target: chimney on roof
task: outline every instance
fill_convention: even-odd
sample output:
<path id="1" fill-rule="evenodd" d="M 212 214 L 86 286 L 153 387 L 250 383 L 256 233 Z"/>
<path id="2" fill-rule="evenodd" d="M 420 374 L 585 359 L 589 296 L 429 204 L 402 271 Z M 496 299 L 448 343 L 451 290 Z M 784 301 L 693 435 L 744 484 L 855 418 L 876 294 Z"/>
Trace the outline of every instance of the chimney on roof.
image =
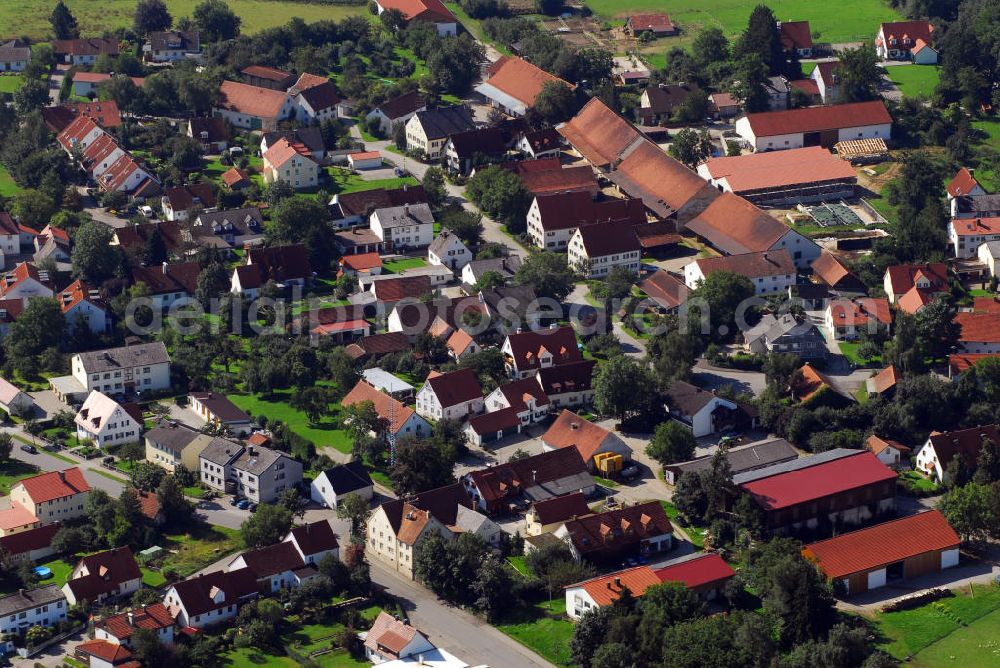
<path id="1" fill-rule="evenodd" d="M 621 580 L 621 578 L 616 576 L 614 579 L 614 583 L 617 588 L 621 589 L 622 585 Z"/>
<path id="2" fill-rule="evenodd" d="M 59 476 L 62 481 L 65 482 L 66 477 L 65 475 L 65 471 L 61 470 L 57 472 Z"/>
<path id="3" fill-rule="evenodd" d="M 168 262 L 164 261 L 162 263 L 162 272 L 164 275 L 168 274 Z"/>
<path id="4" fill-rule="evenodd" d="M 576 430 L 579 429 L 579 423 L 575 422 L 571 422 L 570 427 L 572 430 Z"/>
<path id="5" fill-rule="evenodd" d="M 127 617 L 129 625 L 132 626 L 134 625 L 134 617 L 133 610 L 132 612 L 131 610 L 127 612 Z"/>

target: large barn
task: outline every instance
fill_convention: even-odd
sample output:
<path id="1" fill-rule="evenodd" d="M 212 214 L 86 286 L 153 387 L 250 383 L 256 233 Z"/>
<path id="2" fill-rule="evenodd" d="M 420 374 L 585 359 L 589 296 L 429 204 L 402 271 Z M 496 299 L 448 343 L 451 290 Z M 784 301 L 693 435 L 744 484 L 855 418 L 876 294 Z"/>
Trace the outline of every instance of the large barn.
<path id="1" fill-rule="evenodd" d="M 743 143 L 756 152 L 775 151 L 814 146 L 830 148 L 839 142 L 851 140 L 879 138 L 886 140 L 891 139 L 892 119 L 882 100 L 863 102 L 748 114 L 736 121 L 735 128 Z"/>

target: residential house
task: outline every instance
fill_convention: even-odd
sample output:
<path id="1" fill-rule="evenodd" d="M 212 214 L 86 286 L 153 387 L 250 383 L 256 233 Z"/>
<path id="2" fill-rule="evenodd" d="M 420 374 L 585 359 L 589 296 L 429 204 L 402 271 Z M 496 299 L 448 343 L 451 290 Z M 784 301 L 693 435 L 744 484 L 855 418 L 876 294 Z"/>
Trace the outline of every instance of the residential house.
<path id="1" fill-rule="evenodd" d="M 245 68 L 240 72 L 248 85 L 278 91 L 285 91 L 294 84 L 296 78 L 293 73 L 271 67 L 259 65 L 252 65 Z"/>
<path id="2" fill-rule="evenodd" d="M 650 501 L 580 517 L 567 522 L 553 534 L 565 542 L 576 559 L 601 564 L 619 563 L 627 559 L 640 556 L 645 557 L 670 550 L 673 545 L 672 526 L 659 501 Z"/>
<path id="3" fill-rule="evenodd" d="M 840 91 L 840 76 L 837 71 L 840 65 L 839 61 L 817 63 L 815 68 L 809 77 L 816 85 L 818 93 L 821 99 L 824 104 L 834 104 L 839 101 Z"/>
<path id="4" fill-rule="evenodd" d="M 679 106 L 692 94 L 704 95 L 696 83 L 685 83 L 667 84 L 663 83 L 653 86 L 647 87 L 640 96 L 637 114 L 642 123 L 646 125 L 657 125 L 664 124 L 672 118 L 675 109 Z"/>
<path id="5" fill-rule="evenodd" d="M 376 7 L 378 14 L 394 9 L 400 11 L 406 22 L 416 21 L 423 23 L 429 23 L 435 26 L 439 37 L 456 36 L 458 20 L 441 0 L 376 0 Z"/>
<path id="6" fill-rule="evenodd" d="M 776 533 L 794 532 L 801 529 L 814 530 L 818 528 L 858 524 L 895 510 L 896 473 L 880 462 L 870 451 L 839 448 L 732 476 L 733 482 L 742 490 L 748 492 L 763 512 L 766 526 Z"/>
<path id="7" fill-rule="evenodd" d="M 427 102 L 419 91 L 410 92 L 387 100 L 374 108 L 366 117 L 370 130 L 373 126 L 378 128 L 382 136 L 390 138 L 397 123 L 405 123 L 417 113 L 427 109 Z"/>
<path id="8" fill-rule="evenodd" d="M 192 242 L 205 246 L 218 246 L 213 240 L 218 239 L 228 246 L 237 247 L 259 244 L 263 239 L 263 217 L 260 210 L 254 207 L 218 211 L 202 211 L 185 230 L 185 236 L 190 235 Z"/>
<path id="9" fill-rule="evenodd" d="M 849 199 L 856 195 L 857 174 L 851 164 L 818 145 L 784 151 L 765 152 L 725 157 L 712 157 L 698 166 L 697 173 L 723 192 L 733 193 L 756 205 L 786 207 L 808 203 Z"/>
<path id="10" fill-rule="evenodd" d="M 948 432 L 932 432 L 925 443 L 917 450 L 914 459 L 915 469 L 929 475 L 936 483 L 944 483 L 950 478 L 949 465 L 960 456 L 963 464 L 971 470 L 975 469 L 981 449 L 986 441 L 991 441 L 1000 446 L 1000 434 L 996 425 L 992 424 Z"/>
<path id="11" fill-rule="evenodd" d="M 433 290 L 430 276 L 416 275 L 413 276 L 387 277 L 383 280 L 378 280 L 371 283 L 370 291 L 374 296 L 377 303 L 384 306 L 385 310 L 390 310 L 399 302 L 404 300 L 415 301 L 424 295 L 431 294 Z M 393 328 L 391 321 L 389 331 L 401 331 Z M 425 326 L 430 323 L 424 322 Z"/>
<path id="12" fill-rule="evenodd" d="M 227 80 L 222 82 L 220 89 L 220 101 L 212 110 L 213 116 L 222 117 L 232 126 L 250 130 L 272 131 L 277 129 L 278 122 L 292 117 L 295 113 L 295 102 L 283 89 L 277 90 Z"/>
<path id="13" fill-rule="evenodd" d="M 370 224 L 371 230 L 390 249 L 399 250 L 429 246 L 433 239 L 434 229 L 434 217 L 427 203 L 397 206 L 376 209 L 371 213 Z"/>
<path id="14" fill-rule="evenodd" d="M 396 662 L 404 658 L 418 656 L 423 660 L 424 655 L 436 649 L 420 631 L 406 623 L 400 621 L 386 611 L 381 611 L 365 636 L 364 642 L 366 658 L 373 664 Z"/>
<path id="15" fill-rule="evenodd" d="M 381 275 L 383 266 L 381 258 L 377 252 L 346 255 L 342 257 L 339 262 L 341 274 L 357 277 L 366 277 L 370 276 Z"/>
<path id="16" fill-rule="evenodd" d="M 472 336 L 460 328 L 449 336 L 446 344 L 448 348 L 449 354 L 455 361 L 460 362 L 464 359 L 481 351 L 482 347 L 476 342 Z"/>
<path id="17" fill-rule="evenodd" d="M 237 571 L 217 571 L 192 577 L 172 584 L 166 591 L 163 602 L 178 626 L 200 629 L 221 624 L 235 618 L 240 606 L 257 598 L 259 594 L 257 579 L 250 569 L 242 569 Z"/>
<path id="18" fill-rule="evenodd" d="M 475 372 L 471 369 L 460 369 L 442 374 L 432 373 L 416 396 L 416 411 L 420 416 L 437 421 L 443 419 L 460 420 L 483 411 L 484 399 L 482 390 Z"/>
<path id="19" fill-rule="evenodd" d="M 280 139 L 271 146 L 263 155 L 263 166 L 262 173 L 264 181 L 269 184 L 281 180 L 296 189 L 315 187 L 318 183 L 320 168 L 306 147 L 300 143 L 291 143 L 285 139 Z"/>
<path id="20" fill-rule="evenodd" d="M 861 280 L 852 272 L 834 255 L 828 251 L 824 251 L 813 261 L 811 269 L 815 278 L 819 279 L 820 283 L 828 287 L 839 294 L 856 294 L 861 295 L 866 292 L 866 288 Z"/>
<path id="21" fill-rule="evenodd" d="M 560 192 L 583 191 L 590 193 L 591 197 L 596 197 L 600 191 L 594 171 L 587 165 L 563 167 L 558 156 L 533 160 L 525 160 L 503 163 L 499 166 L 516 174 L 530 193 L 535 196 Z"/>
<path id="22" fill-rule="evenodd" d="M 562 149 L 560 135 L 553 127 L 540 130 L 530 131 L 523 134 L 516 144 L 517 150 L 532 159 L 537 159 L 549 157 L 558 157 Z"/>
<path id="23" fill-rule="evenodd" d="M 687 287 L 682 279 L 663 269 L 658 269 L 638 282 L 637 287 L 660 312 L 665 314 L 676 313 L 681 305 L 686 302 L 691 289 Z"/>
<path id="24" fill-rule="evenodd" d="M 174 263 L 163 262 L 160 266 L 153 266 L 147 267 L 139 266 L 132 268 L 132 276 L 134 284 L 142 284 L 146 286 L 151 307 L 158 311 L 164 311 L 174 304 L 187 302 L 194 299 L 197 293 L 197 279 L 201 272 L 201 264 L 195 260 L 190 262 Z"/>
<path id="25" fill-rule="evenodd" d="M 797 459 L 799 454 L 789 442 L 780 438 L 773 438 L 725 449 L 724 455 L 733 475 L 756 470 Z M 713 455 L 705 455 L 689 461 L 664 466 L 664 481 L 674 486 L 684 474 L 709 470 L 712 465 Z"/>
<path id="26" fill-rule="evenodd" d="M 799 58 L 811 58 L 813 50 L 813 41 L 809 21 L 778 21 L 779 39 L 785 51 L 794 54 Z"/>
<path id="27" fill-rule="evenodd" d="M 307 124 L 318 124 L 324 121 L 335 120 L 339 117 L 339 108 L 343 101 L 338 93 L 335 83 L 327 77 L 303 72 L 292 87 L 288 89 L 288 93 L 293 99 L 296 109 L 296 117 L 299 122 Z"/>
<path id="28" fill-rule="evenodd" d="M 5 379 L 0 378 L 0 410 L 2 410 L 10 416 L 21 416 L 29 413 L 34 408 L 34 400 L 25 392 L 21 390 L 16 386 Z"/>
<path id="29" fill-rule="evenodd" d="M 95 639 L 84 641 L 75 646 L 73 653 L 76 661 L 93 668 L 113 668 L 123 666 L 127 667 L 136 663 L 133 652 L 127 647 L 104 640 Z"/>
<path id="30" fill-rule="evenodd" d="M 64 470 L 43 473 L 23 479 L 12 486 L 10 492 L 11 507 L 18 506 L 30 512 L 44 525 L 85 516 L 84 505 L 91 489 L 79 467 L 73 467 Z"/>
<path id="31" fill-rule="evenodd" d="M 112 101 L 97 101 L 100 84 L 118 77 L 122 77 L 126 75 L 83 71 L 76 71 L 72 77 L 72 93 L 82 98 L 90 98 L 95 106 L 109 108 L 113 105 L 117 117 L 113 123 L 107 123 L 96 116 L 90 116 L 104 128 L 118 127 L 121 123 L 117 107 Z M 140 89 L 145 79 L 141 77 L 127 77 Z M 51 120 L 62 112 L 46 112 Z M 109 118 L 106 114 L 101 114 L 105 120 Z"/>
<path id="32" fill-rule="evenodd" d="M 337 509 L 339 501 L 349 494 L 355 494 L 369 502 L 373 496 L 373 482 L 362 462 L 358 461 L 353 461 L 348 463 L 336 466 L 318 474 L 310 485 L 310 498 L 326 508 Z"/>
<path id="33" fill-rule="evenodd" d="M 151 239 L 158 235 L 161 239 L 168 254 L 176 255 L 181 252 L 181 248 L 183 244 L 183 234 L 180 224 L 175 221 L 151 221 L 147 223 L 133 224 L 113 230 L 109 245 L 119 246 L 131 257 L 136 258 L 134 265 L 142 264 L 140 260 L 147 247 L 152 243 Z"/>
<path id="34" fill-rule="evenodd" d="M 11 564 L 18 564 L 23 561 L 27 561 L 36 563 L 46 560 L 56 553 L 52 546 L 52 540 L 55 534 L 62 526 L 58 521 L 53 523 L 0 537 L 0 548 L 6 556 L 7 561 Z"/>
<path id="35" fill-rule="evenodd" d="M 274 503 L 286 489 L 296 489 L 302 480 L 303 467 L 302 463 L 278 451 L 249 445 L 232 461 L 231 466 L 237 496 L 245 498 L 254 503 Z M 202 460 L 206 459 L 206 454 L 211 446 L 201 454 Z"/>
<path id="36" fill-rule="evenodd" d="M 159 602 L 136 608 L 95 621 L 94 626 L 94 635 L 96 639 L 105 641 L 131 648 L 135 633 L 140 629 L 152 632 L 160 642 L 168 645 L 174 643 L 174 620 L 163 603 Z"/>
<path id="37" fill-rule="evenodd" d="M 496 273 L 505 281 L 512 279 L 521 265 L 521 260 L 520 256 L 514 256 L 470 261 L 463 267 L 461 275 L 463 286 L 467 292 L 478 284 L 490 272 Z"/>
<path id="38" fill-rule="evenodd" d="M 324 336 L 339 343 L 349 342 L 367 336 L 371 330 L 371 325 L 365 318 L 365 307 L 361 305 L 348 305 L 323 308 L 304 313 L 298 318 L 293 321 L 291 327 L 296 331 L 302 331 L 305 327 L 312 337 Z M 365 256 L 353 256 L 359 258 Z"/>
<path id="39" fill-rule="evenodd" d="M 290 144 L 303 144 L 313 159 L 318 163 L 322 164 L 326 159 L 327 148 L 321 128 L 317 125 L 285 129 L 263 133 L 260 144 L 260 151 L 262 155 L 283 138 Z"/>
<path id="40" fill-rule="evenodd" d="M 553 408 L 574 407 L 589 405 L 593 400 L 594 392 L 592 386 L 592 381 L 596 364 L 595 360 L 582 360 L 540 368 L 535 375 L 539 385 L 550 401 Z"/>
<path id="41" fill-rule="evenodd" d="M 133 403 L 127 407 L 121 405 L 108 396 L 96 390 L 91 391 L 81 408 L 75 416 L 76 436 L 78 440 L 91 440 L 97 447 L 115 446 L 139 441 L 142 429 L 142 419 L 141 410 Z"/>
<path id="42" fill-rule="evenodd" d="M 989 194 L 975 178 L 973 168 L 961 167 L 946 187 L 947 197 L 949 201 L 961 197 L 977 197 Z"/>
<path id="43" fill-rule="evenodd" d="M 142 573 L 130 549 L 126 546 L 100 552 L 83 557 L 74 568 L 62 590 L 69 605 L 74 606 L 85 600 L 92 605 L 99 605 L 107 599 L 116 599 L 129 597 L 142 587 Z"/>
<path id="44" fill-rule="evenodd" d="M 734 118 L 742 112 L 742 103 L 730 93 L 726 92 L 720 93 L 713 93 L 709 95 L 709 108 L 715 119 L 724 120 Z"/>
<path id="45" fill-rule="evenodd" d="M 736 121 L 735 129 L 745 145 L 756 152 L 783 150 L 819 145 L 828 148 L 841 141 L 878 138 L 885 140 L 891 139 L 892 120 L 882 100 L 747 114 Z"/>
<path id="46" fill-rule="evenodd" d="M 511 334 L 523 329 L 534 331 L 539 330 L 543 325 L 543 318 L 551 323 L 559 315 L 543 309 L 532 287 L 527 285 L 486 287 L 478 293 L 480 303 L 485 306 L 492 327 L 502 334 Z M 549 327 L 551 331 L 554 326 L 553 322 Z"/>
<path id="47" fill-rule="evenodd" d="M 18 299 L 26 302 L 35 297 L 54 297 L 53 284 L 48 270 L 39 269 L 33 264 L 25 262 L 18 263 L 14 270 L 3 275 L 0 279 L 0 297 L 7 300 Z"/>
<path id="48" fill-rule="evenodd" d="M 436 160 L 441 157 L 446 141 L 451 135 L 476 129 L 471 113 L 467 107 L 458 105 L 431 110 L 418 111 L 406 122 L 405 129 L 408 150 L 421 151 L 427 160 Z"/>
<path id="49" fill-rule="evenodd" d="M 828 303 L 824 316 L 824 325 L 831 338 L 838 340 L 856 340 L 864 330 L 869 334 L 876 334 L 880 332 L 888 332 L 892 323 L 892 314 L 889 302 L 886 298 L 873 298 L 865 297 L 852 300 L 833 300 Z"/>
<path id="50" fill-rule="evenodd" d="M 700 258 L 684 266 L 685 283 L 689 289 L 694 289 L 711 274 L 719 271 L 732 273 L 745 277 L 751 281 L 757 295 L 783 293 L 796 282 L 796 267 L 789 252 L 783 248 L 773 251 L 755 252 L 717 257 Z"/>
<path id="51" fill-rule="evenodd" d="M 590 469 L 605 475 L 619 471 L 632 458 L 632 450 L 617 434 L 587 420 L 568 410 L 564 409 L 541 438 L 544 451 L 568 448 L 575 449 Z"/>
<path id="52" fill-rule="evenodd" d="M 522 424 L 515 408 L 505 408 L 470 417 L 463 431 L 469 444 L 483 448 L 489 443 L 498 442 L 511 435 L 521 432 Z"/>
<path id="53" fill-rule="evenodd" d="M 669 415 L 691 429 L 696 438 L 712 434 L 741 425 L 746 421 L 746 415 L 740 405 L 734 401 L 717 396 L 713 391 L 700 388 L 684 381 L 674 381 L 664 395 Z"/>
<path id="54" fill-rule="evenodd" d="M 57 134 L 57 140 L 64 150 L 72 157 L 75 150 L 82 152 L 91 144 L 107 134 L 100 125 L 87 115 L 78 115 L 70 124 Z"/>
<path id="55" fill-rule="evenodd" d="M 443 229 L 439 235 L 431 243 L 428 248 L 428 260 L 430 264 L 446 266 L 454 271 L 462 270 L 473 258 L 473 254 L 457 235 L 447 229 Z"/>
<path id="56" fill-rule="evenodd" d="M 551 83 L 560 84 L 572 89 L 574 86 L 517 56 L 502 56 L 486 69 L 484 82 L 476 86 L 476 90 L 490 101 L 492 107 L 510 116 L 521 117 L 534 107 L 536 99 L 546 85 Z"/>
<path id="57" fill-rule="evenodd" d="M 447 167 L 451 172 L 461 175 L 467 175 L 477 166 L 498 162 L 504 157 L 508 149 L 508 139 L 503 129 L 499 127 L 485 127 L 457 133 L 450 135 L 446 141 L 442 151 Z"/>
<path id="58" fill-rule="evenodd" d="M 246 170 L 235 167 L 231 167 L 220 177 L 224 187 L 230 191 L 234 192 L 238 192 L 246 190 L 253 184 L 249 174 Z"/>
<path id="59" fill-rule="evenodd" d="M 376 210 L 428 202 L 423 186 L 411 186 L 404 184 L 402 187 L 390 190 L 379 188 L 351 193 L 334 195 L 328 205 L 333 219 L 331 225 L 337 229 L 365 225 L 370 214 Z M 349 249 L 341 240 L 351 237 L 343 237 L 338 234 L 338 245 L 343 253 L 349 254 L 357 244 L 351 244 Z M 367 252 L 380 250 L 375 248 L 368 248 L 352 252 Z M 359 233 L 368 233 L 366 229 Z"/>
<path id="60" fill-rule="evenodd" d="M 33 530 L 41 527 L 41 523 L 33 513 L 23 507 L 16 505 L 12 505 L 11 507 L 0 511 L 0 537 L 5 537 Z"/>
<path id="61" fill-rule="evenodd" d="M 93 65 L 101 54 L 116 58 L 120 52 L 120 43 L 118 37 L 94 38 L 82 38 L 59 40 L 53 40 L 52 49 L 59 61 L 73 65 Z"/>
<path id="62" fill-rule="evenodd" d="M 171 420 L 164 420 L 145 433 L 145 459 L 173 473 L 177 467 L 183 465 L 188 471 L 198 472 L 200 468 L 200 453 L 212 442 L 213 438 L 181 423 Z"/>
<path id="63" fill-rule="evenodd" d="M 654 37 L 664 37 L 678 34 L 679 30 L 666 13 L 645 13 L 627 16 L 623 29 L 625 33 L 634 37 L 638 37 L 646 31 Z"/>
<path id="64" fill-rule="evenodd" d="M 241 571 L 248 568 L 255 577 L 262 593 L 267 594 L 274 594 L 284 589 L 296 588 L 318 577 L 318 572 L 314 565 L 307 565 L 292 542 L 281 542 L 247 551 L 235 557 L 226 567 L 228 571 Z"/>
<path id="65" fill-rule="evenodd" d="M 640 225 L 646 222 L 645 210 L 641 200 L 613 199 L 594 200 L 590 193 L 583 191 L 571 191 L 536 196 L 528 210 L 527 219 L 528 232 L 536 246 L 544 250 L 565 250 L 578 227 L 616 222 Z"/>
<path id="66" fill-rule="evenodd" d="M 200 472 L 200 481 L 209 487 L 226 494 L 236 493 L 236 475 L 233 465 L 245 449 L 242 444 L 222 438 L 213 438 L 201 448 L 198 454 L 199 463 L 197 468 Z"/>
<path id="67" fill-rule="evenodd" d="M 576 493 L 590 497 L 596 489 L 587 466 L 577 450 L 570 448 L 562 448 L 472 471 L 462 476 L 462 484 L 477 508 L 490 514 L 507 513 L 511 504 L 536 503 Z"/>
<path id="68" fill-rule="evenodd" d="M 347 155 L 347 162 L 349 167 L 354 170 L 363 170 L 378 169 L 383 166 L 383 161 L 382 154 L 378 151 L 360 151 L 362 152 L 351 153 Z"/>
<path id="69" fill-rule="evenodd" d="M 751 253 L 776 252 L 783 249 L 790 253 L 796 267 L 802 269 L 809 267 L 814 259 L 820 255 L 821 249 L 815 242 L 777 220 L 746 200 L 730 193 L 722 193 L 696 217 L 687 223 L 688 230 L 725 255 L 737 255 Z"/>
<path id="70" fill-rule="evenodd" d="M 789 82 L 783 76 L 774 76 L 768 77 L 763 86 L 764 90 L 767 94 L 768 98 L 768 109 L 773 112 L 787 110 L 789 105 L 790 87 Z"/>
<path id="71" fill-rule="evenodd" d="M 912 315 L 928 303 L 936 294 L 949 291 L 947 267 L 944 263 L 929 263 L 921 265 L 895 265 L 887 268 L 883 278 L 883 287 L 889 302 Z"/>
<path id="72" fill-rule="evenodd" d="M 807 560 L 814 562 L 832 584 L 839 595 L 852 596 L 885 586 L 890 581 L 906 580 L 959 565 L 960 538 L 939 510 L 930 510 L 805 545 L 801 552 Z"/>
<path id="73" fill-rule="evenodd" d="M 951 220 L 948 230 L 950 242 L 953 248 L 954 256 L 960 259 L 967 259 L 977 257 L 981 246 L 989 242 L 1000 241 L 1000 217 L 990 217 L 986 218 L 955 218 Z"/>
<path id="74" fill-rule="evenodd" d="M 17 256 L 20 252 L 20 233 L 17 225 L 9 213 L 5 211 L 0 211 L 0 256 L 1 266 L 5 268 L 7 264 L 8 257 Z"/>
<path id="75" fill-rule="evenodd" d="M 111 164 L 99 179 L 95 179 L 100 187 L 107 192 L 122 192 L 130 194 L 133 198 L 140 199 L 160 193 L 159 185 L 154 176 L 149 172 L 129 154 L 125 153 Z"/>
<path id="76" fill-rule="evenodd" d="M 605 276 L 615 267 L 623 267 L 631 273 L 637 275 L 641 264 L 641 246 L 633 226 L 629 223 L 612 222 L 578 227 L 568 243 L 568 254 L 569 264 L 588 278 L 597 279 Z"/>
<path id="77" fill-rule="evenodd" d="M 143 55 L 146 60 L 157 63 L 173 62 L 191 58 L 199 58 L 201 54 L 200 34 L 196 31 L 156 31 L 149 34 L 143 48 Z"/>
<path id="78" fill-rule="evenodd" d="M 995 354 L 1000 353 L 1000 311 L 992 311 L 988 312 L 959 312 L 955 317 L 954 322 L 959 326 L 960 330 L 958 341 L 960 352 L 971 354 Z"/>
<path id="79" fill-rule="evenodd" d="M 1000 194 L 986 194 L 975 196 L 962 195 L 951 199 L 950 204 L 952 218 L 995 218 L 1000 217 Z"/>
<path id="80" fill-rule="evenodd" d="M 31 59 L 31 47 L 19 39 L 12 39 L 0 43 L 0 72 L 18 72 L 23 71 Z"/>
<path id="81" fill-rule="evenodd" d="M 894 468 L 898 468 L 909 459 L 911 448 L 891 439 L 884 439 L 872 433 L 866 440 L 865 448 L 870 451 L 884 464 Z"/>
<path id="82" fill-rule="evenodd" d="M 0 633 L 21 635 L 33 626 L 52 627 L 67 620 L 67 612 L 69 605 L 63 592 L 57 584 L 50 584 L 31 589 L 20 589 L 4 596 L 0 597 Z"/>
<path id="83" fill-rule="evenodd" d="M 190 392 L 188 396 L 188 407 L 215 429 L 224 429 L 229 433 L 236 436 L 243 436 L 249 434 L 253 425 L 252 421 L 249 415 L 237 406 L 224 395 L 212 392 Z"/>
<path id="84" fill-rule="evenodd" d="M 292 545 L 307 566 L 317 566 L 327 555 L 332 555 L 335 559 L 339 559 L 339 543 L 330 523 L 324 519 L 294 527 L 284 536 L 283 541 Z"/>
<path id="85" fill-rule="evenodd" d="M 890 364 L 889 366 L 876 373 L 870 378 L 865 381 L 865 387 L 870 398 L 881 396 L 889 399 L 894 394 L 899 381 L 901 377 L 895 365 Z"/>
<path id="86" fill-rule="evenodd" d="M 538 331 L 524 331 L 509 333 L 501 348 L 507 370 L 514 379 L 535 375 L 540 369 L 580 361 L 584 358 L 577 345 L 575 331 L 569 326 L 561 326 Z"/>
<path id="87" fill-rule="evenodd" d="M 203 118 L 193 118 L 189 120 L 186 134 L 199 142 L 207 153 L 221 153 L 228 148 L 230 131 L 225 119 L 221 117 L 205 117 Z"/>
<path id="88" fill-rule="evenodd" d="M 167 189 L 161 199 L 161 206 L 165 218 L 169 221 L 186 221 L 193 211 L 197 212 L 203 209 L 210 209 L 216 207 L 216 199 L 214 187 L 210 182 L 199 182 Z"/>
<path id="89" fill-rule="evenodd" d="M 487 396 L 485 403 L 485 410 L 490 413 L 506 409 L 513 409 L 522 425 L 528 425 L 542 421 L 548 417 L 551 405 L 549 399 L 539 385 L 535 378 L 529 377 L 509 382 L 499 387 Z"/>
<path id="90" fill-rule="evenodd" d="M 236 267 L 231 282 L 231 292 L 241 294 L 248 299 L 255 299 L 264 285 L 273 280 L 279 288 L 304 287 L 311 278 L 312 274 L 306 249 L 301 243 L 289 245 L 250 249 L 246 255 L 246 264 Z"/>
<path id="91" fill-rule="evenodd" d="M 525 514 L 525 536 L 531 536 L 552 533 L 562 526 L 565 522 L 592 513 L 592 511 L 586 502 L 586 495 L 582 492 L 571 493 L 534 502 Z"/>
<path id="92" fill-rule="evenodd" d="M 421 438 L 429 436 L 432 430 L 430 424 L 413 410 L 388 394 L 381 392 L 364 380 L 360 380 L 341 401 L 342 406 L 347 407 L 364 402 L 371 402 L 380 420 L 380 432 L 373 435 L 386 439 L 390 438 L 397 439 L 406 437 Z"/>
<path id="93" fill-rule="evenodd" d="M 759 323 L 743 332 L 746 347 L 749 352 L 763 354 L 770 352 L 781 353 L 793 353 L 804 359 L 826 358 L 828 351 L 826 341 L 818 328 L 809 319 L 801 319 L 790 313 L 786 313 L 778 317 L 766 313 Z"/>
<path id="94" fill-rule="evenodd" d="M 375 334 L 363 338 L 345 347 L 345 352 L 354 360 L 366 360 L 370 358 L 376 358 L 386 354 L 408 350 L 411 346 L 409 338 L 405 333 L 397 331 L 383 334 Z"/>
<path id="95" fill-rule="evenodd" d="M 878 57 L 884 60 L 910 60 L 917 64 L 936 64 L 938 60 L 938 53 L 932 46 L 934 39 L 935 28 L 928 20 L 913 20 L 907 21 L 881 23 L 874 44 Z"/>
<path id="96" fill-rule="evenodd" d="M 170 357 L 163 342 L 155 342 L 74 354 L 71 359 L 72 376 L 85 391 L 97 390 L 110 395 L 132 392 L 153 392 L 170 388 Z"/>

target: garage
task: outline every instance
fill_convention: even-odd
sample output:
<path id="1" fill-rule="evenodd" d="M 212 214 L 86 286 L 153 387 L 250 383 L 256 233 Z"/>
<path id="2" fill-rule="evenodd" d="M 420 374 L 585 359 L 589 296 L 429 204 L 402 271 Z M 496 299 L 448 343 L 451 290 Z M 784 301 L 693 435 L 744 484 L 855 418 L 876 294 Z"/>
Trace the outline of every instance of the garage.
<path id="1" fill-rule="evenodd" d="M 840 535 L 833 538 L 808 544 L 802 550 L 803 556 L 817 565 L 828 579 L 837 584 L 838 596 L 852 596 L 883 587 L 888 583 L 907 580 L 955 566 L 959 563 L 959 537 L 939 511 L 931 510 Z"/>

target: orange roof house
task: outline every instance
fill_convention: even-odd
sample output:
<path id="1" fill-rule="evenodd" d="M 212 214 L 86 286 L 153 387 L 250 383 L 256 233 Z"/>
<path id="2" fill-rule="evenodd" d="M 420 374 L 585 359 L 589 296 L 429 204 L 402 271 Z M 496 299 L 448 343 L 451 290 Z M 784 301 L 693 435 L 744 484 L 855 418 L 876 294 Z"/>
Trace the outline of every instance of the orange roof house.
<path id="1" fill-rule="evenodd" d="M 457 19 L 441 0 L 376 0 L 380 15 L 384 11 L 395 9 L 400 11 L 406 21 L 417 21 L 438 24 L 439 34 L 455 34 L 455 29 L 453 24 L 457 24 Z M 448 26 L 452 26 L 449 31 Z"/>
<path id="2" fill-rule="evenodd" d="M 351 406 L 365 402 L 371 402 L 382 423 L 381 428 L 399 437 L 406 436 L 412 436 L 417 437 L 430 434 L 430 425 L 411 409 L 389 395 L 378 390 L 364 380 L 360 380 L 348 394 L 342 399 L 341 403 L 344 407 Z"/>
<path id="3" fill-rule="evenodd" d="M 594 457 L 599 454 L 608 453 L 621 455 L 626 461 L 631 459 L 632 451 L 618 435 L 577 415 L 571 411 L 564 409 L 542 437 L 543 448 L 547 451 L 564 448 L 575 448 L 589 467 L 594 468 Z"/>
<path id="4" fill-rule="evenodd" d="M 215 115 L 220 115 L 227 119 L 232 125 L 243 128 L 269 130 L 276 130 L 277 122 L 291 114 L 292 106 L 289 95 L 282 90 L 277 90 L 226 80 L 220 86 L 221 99 L 215 109 Z"/>
<path id="5" fill-rule="evenodd" d="M 486 80 L 475 89 L 491 101 L 492 105 L 514 116 L 523 116 L 534 104 L 537 97 L 547 83 L 560 83 L 572 89 L 573 85 L 516 56 L 503 56 L 489 67 L 486 72 Z"/>
<path id="6" fill-rule="evenodd" d="M 870 378 L 866 380 L 866 388 L 869 395 L 885 396 L 894 391 L 898 383 L 901 378 L 895 366 L 891 364 L 874 375 Z"/>

